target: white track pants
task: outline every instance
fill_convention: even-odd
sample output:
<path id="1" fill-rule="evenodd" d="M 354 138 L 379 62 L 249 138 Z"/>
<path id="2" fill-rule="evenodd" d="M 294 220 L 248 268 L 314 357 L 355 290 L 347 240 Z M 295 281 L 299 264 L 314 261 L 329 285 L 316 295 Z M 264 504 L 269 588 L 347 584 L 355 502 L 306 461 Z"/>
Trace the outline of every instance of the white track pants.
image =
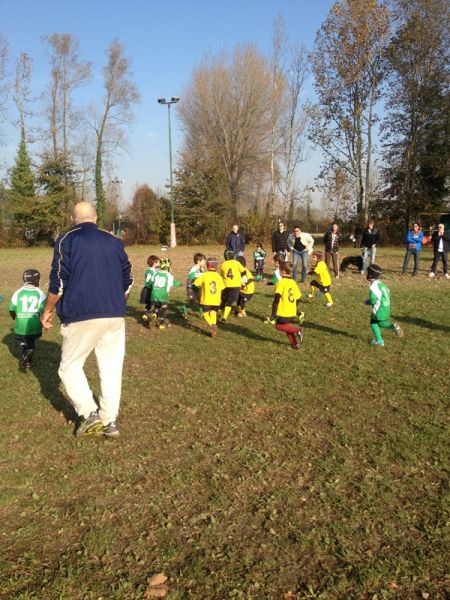
<path id="1" fill-rule="evenodd" d="M 121 392 L 122 372 L 125 349 L 125 318 L 99 318 L 61 326 L 61 334 L 63 338 L 61 362 L 58 372 L 67 393 L 78 415 L 86 417 L 98 408 L 94 400 L 93 395 L 83 369 L 86 360 L 93 350 L 95 352 L 99 372 L 101 389 L 99 417 L 105 425 L 116 420 L 119 411 Z"/>

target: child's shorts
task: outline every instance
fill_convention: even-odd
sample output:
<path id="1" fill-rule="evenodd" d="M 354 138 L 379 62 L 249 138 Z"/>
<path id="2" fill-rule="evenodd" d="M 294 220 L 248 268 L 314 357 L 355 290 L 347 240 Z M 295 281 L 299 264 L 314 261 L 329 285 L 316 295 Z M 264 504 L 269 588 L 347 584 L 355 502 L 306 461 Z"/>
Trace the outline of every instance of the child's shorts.
<path id="1" fill-rule="evenodd" d="M 240 292 L 240 287 L 227 287 L 229 288 L 225 288 L 222 292 L 222 303 L 227 306 L 231 306 L 237 302 L 239 298 Z"/>
<path id="2" fill-rule="evenodd" d="M 216 312 L 218 311 L 220 307 L 218 306 L 216 306 L 208 305 L 201 304 L 199 305 L 203 312 L 207 312 L 212 311 Z"/>
<path id="3" fill-rule="evenodd" d="M 310 284 L 312 286 L 317 288 L 323 293 L 327 293 L 330 291 L 331 285 L 328 286 L 324 286 L 316 281 L 317 280 L 312 280 Z"/>

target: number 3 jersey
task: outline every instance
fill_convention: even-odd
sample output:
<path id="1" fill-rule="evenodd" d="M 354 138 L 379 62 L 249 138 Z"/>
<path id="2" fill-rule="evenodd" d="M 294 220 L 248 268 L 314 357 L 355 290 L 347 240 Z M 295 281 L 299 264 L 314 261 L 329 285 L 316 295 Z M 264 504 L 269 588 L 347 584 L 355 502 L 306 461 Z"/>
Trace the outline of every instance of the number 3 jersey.
<path id="1" fill-rule="evenodd" d="M 9 305 L 9 312 L 15 312 L 14 333 L 18 335 L 33 335 L 40 334 L 42 330 L 42 326 L 40 320 L 40 316 L 44 309 L 46 297 L 42 290 L 32 285 L 27 284 L 14 292 Z"/>
<path id="2" fill-rule="evenodd" d="M 301 294 L 297 284 L 291 277 L 283 277 L 277 284 L 275 290 L 275 295 L 280 294 L 280 299 L 277 307 L 276 316 L 279 317 L 295 317 L 297 313 L 297 300 L 301 299 Z"/>
<path id="3" fill-rule="evenodd" d="M 225 285 L 222 276 L 218 273 L 214 271 L 209 271 L 201 274 L 193 283 L 194 286 L 200 288 L 200 295 L 199 304 L 206 306 L 220 306 L 221 302 L 221 295 Z"/>

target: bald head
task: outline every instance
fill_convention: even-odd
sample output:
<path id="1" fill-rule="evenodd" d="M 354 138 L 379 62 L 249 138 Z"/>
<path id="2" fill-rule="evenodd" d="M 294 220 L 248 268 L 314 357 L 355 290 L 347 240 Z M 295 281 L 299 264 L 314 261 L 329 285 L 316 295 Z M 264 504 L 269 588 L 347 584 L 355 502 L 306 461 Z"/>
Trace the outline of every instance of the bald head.
<path id="1" fill-rule="evenodd" d="M 73 208 L 71 217 L 72 221 L 75 225 L 85 222 L 91 222 L 96 223 L 97 219 L 96 208 L 89 202 L 83 201 L 76 204 Z"/>

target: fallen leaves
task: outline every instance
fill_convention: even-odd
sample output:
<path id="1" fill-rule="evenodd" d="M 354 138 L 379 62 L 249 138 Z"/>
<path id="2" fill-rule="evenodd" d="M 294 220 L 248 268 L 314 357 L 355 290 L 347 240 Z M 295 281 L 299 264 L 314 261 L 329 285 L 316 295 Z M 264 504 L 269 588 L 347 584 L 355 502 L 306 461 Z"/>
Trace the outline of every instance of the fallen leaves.
<path id="1" fill-rule="evenodd" d="M 144 594 L 144 598 L 163 598 L 168 592 L 169 588 L 167 584 L 167 577 L 164 573 L 160 573 L 152 576 L 147 579 L 148 587 Z"/>

